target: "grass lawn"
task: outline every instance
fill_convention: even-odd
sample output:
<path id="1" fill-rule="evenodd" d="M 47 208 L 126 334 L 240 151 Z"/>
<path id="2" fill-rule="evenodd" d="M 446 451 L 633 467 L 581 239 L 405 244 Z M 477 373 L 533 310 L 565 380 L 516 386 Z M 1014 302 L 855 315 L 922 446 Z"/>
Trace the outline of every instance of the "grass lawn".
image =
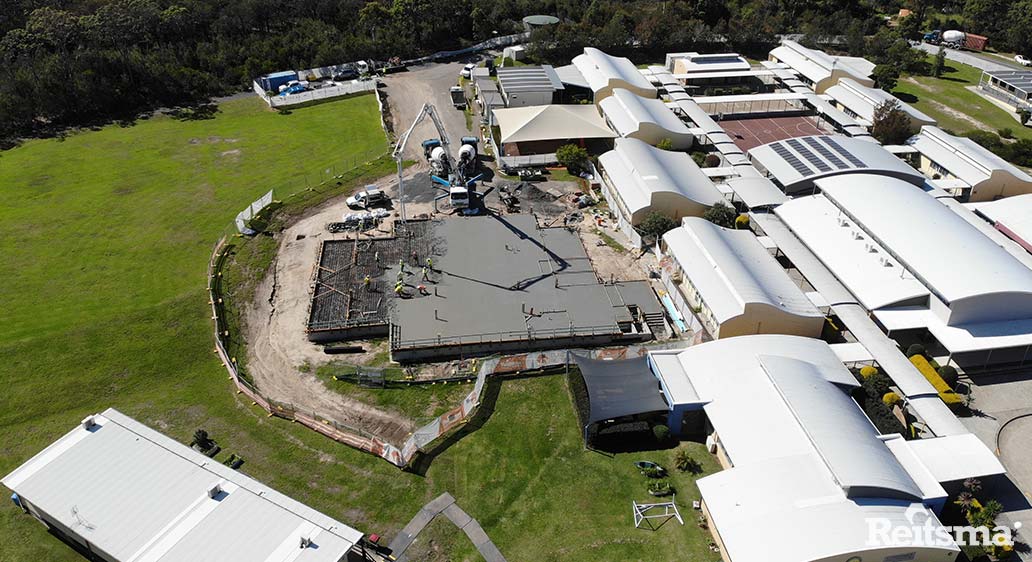
<path id="1" fill-rule="evenodd" d="M 386 148 L 372 96 L 312 106 L 281 115 L 268 111 L 254 98 L 224 103 L 215 119 L 183 122 L 159 116 L 125 128 L 112 126 L 58 140 L 31 141 L 0 156 L 0 251 L 2 255 L 0 350 L 4 408 L 0 409 L 0 475 L 8 472 L 73 427 L 84 415 L 112 406 L 185 443 L 197 428 L 206 428 L 223 449 L 217 461 L 236 453 L 246 459 L 244 472 L 363 531 L 394 535 L 424 503 L 447 490 L 481 523 L 510 560 L 716 560 L 706 547 L 710 536 L 695 526 L 690 503 L 697 493 L 690 476 L 673 475 L 688 526 L 668 523 L 657 532 L 633 529 L 629 501 L 648 499 L 643 478 L 636 474 L 630 462 L 643 457 L 671 466 L 673 451 L 607 456 L 585 451 L 562 376 L 509 381 L 499 386 L 495 412 L 482 427 L 439 454 L 424 476 L 402 472 L 380 459 L 333 442 L 296 424 L 269 417 L 234 392 L 214 354 L 205 284 L 205 266 L 213 243 L 239 209 L 270 187 L 301 187 L 296 172 L 318 170 L 359 152 Z M 7 501 L 0 510 L 0 560 L 76 561 L 82 559 Z M 473 559 L 473 550 L 463 534 L 441 531 L 441 550 L 450 559 Z M 399 403 L 429 400 L 426 394 L 390 395 Z M 699 445 L 691 446 L 709 471 L 716 465 Z M 381 162 L 380 174 L 391 173 L 392 165 Z"/>
<path id="2" fill-rule="evenodd" d="M 973 67 L 953 61 L 947 61 L 944 73 L 941 78 L 926 76 L 907 77 L 900 80 L 894 92 L 899 98 L 938 120 L 941 127 L 960 133 L 981 129 L 995 132 L 1002 128 L 1011 128 L 1017 138 L 1032 138 L 1032 129 L 1024 127 L 1007 111 L 967 88 L 978 85 L 981 71 Z"/>

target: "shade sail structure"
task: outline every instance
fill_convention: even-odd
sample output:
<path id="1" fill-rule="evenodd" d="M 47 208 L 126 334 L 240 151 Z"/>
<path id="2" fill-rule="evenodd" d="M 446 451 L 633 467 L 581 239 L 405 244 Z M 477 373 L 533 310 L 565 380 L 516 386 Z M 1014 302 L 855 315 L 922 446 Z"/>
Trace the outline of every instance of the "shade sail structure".
<path id="1" fill-rule="evenodd" d="M 543 105 L 500 109 L 494 111 L 494 116 L 501 132 L 500 143 L 527 142 L 549 140 L 604 138 L 614 138 L 619 136 L 609 128 L 594 106 L 582 105 Z"/>
<path id="2" fill-rule="evenodd" d="M 588 424 L 637 414 L 669 410 L 668 405 L 662 396 L 658 380 L 649 369 L 646 357 L 622 360 L 597 360 L 573 354 L 587 387 L 589 406 Z"/>

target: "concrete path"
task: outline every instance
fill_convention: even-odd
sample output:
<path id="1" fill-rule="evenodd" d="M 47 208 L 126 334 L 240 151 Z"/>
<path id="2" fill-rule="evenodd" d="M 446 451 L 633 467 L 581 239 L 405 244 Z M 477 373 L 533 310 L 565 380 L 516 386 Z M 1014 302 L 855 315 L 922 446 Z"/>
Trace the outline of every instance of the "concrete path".
<path id="1" fill-rule="evenodd" d="M 447 519 L 464 532 L 487 562 L 505 562 L 505 558 L 490 539 L 479 523 L 457 505 L 454 498 L 446 492 L 428 503 L 417 513 L 389 545 L 392 554 L 398 562 L 407 562 L 405 552 L 415 541 L 421 531 L 439 515 L 444 514 Z"/>

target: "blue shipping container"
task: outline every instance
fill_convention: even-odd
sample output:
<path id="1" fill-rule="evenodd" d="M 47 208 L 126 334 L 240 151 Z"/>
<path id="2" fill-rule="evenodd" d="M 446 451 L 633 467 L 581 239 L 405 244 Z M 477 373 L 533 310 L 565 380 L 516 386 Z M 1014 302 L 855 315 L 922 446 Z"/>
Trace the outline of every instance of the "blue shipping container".
<path id="1" fill-rule="evenodd" d="M 279 86 L 283 85 L 293 80 L 298 80 L 298 75 L 296 71 L 283 71 L 281 72 L 271 73 L 260 78 L 260 86 L 266 91 L 278 92 Z"/>

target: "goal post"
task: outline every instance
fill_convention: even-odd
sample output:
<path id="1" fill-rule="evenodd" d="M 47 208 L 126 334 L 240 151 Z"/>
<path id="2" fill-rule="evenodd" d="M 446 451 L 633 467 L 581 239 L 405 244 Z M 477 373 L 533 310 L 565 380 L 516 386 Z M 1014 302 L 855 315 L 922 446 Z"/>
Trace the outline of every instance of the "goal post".
<path id="1" fill-rule="evenodd" d="M 651 519 L 666 519 L 674 518 L 683 526 L 684 522 L 675 503 L 676 495 L 671 498 L 671 501 L 654 503 L 640 504 L 632 500 L 632 504 L 635 528 L 639 528 L 644 521 Z M 662 512 L 657 511 L 662 508 Z"/>

